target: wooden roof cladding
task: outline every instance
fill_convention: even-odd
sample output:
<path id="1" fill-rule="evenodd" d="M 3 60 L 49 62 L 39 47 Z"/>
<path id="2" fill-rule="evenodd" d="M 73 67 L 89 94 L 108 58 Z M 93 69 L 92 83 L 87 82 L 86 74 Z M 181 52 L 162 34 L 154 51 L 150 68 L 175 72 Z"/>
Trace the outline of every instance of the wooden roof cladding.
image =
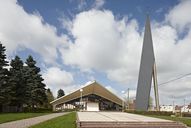
<path id="1" fill-rule="evenodd" d="M 98 83 L 94 81 L 94 82 L 82 88 L 83 90 L 82 95 L 85 96 L 90 94 L 94 94 L 102 97 L 115 103 L 119 105 L 122 105 L 122 100 L 117 96 L 102 86 Z M 80 98 L 81 95 L 79 94 L 81 93 L 80 90 L 80 89 L 77 90 L 69 94 L 59 98 L 49 103 L 54 104 L 59 104 L 68 102 L 75 99 Z"/>

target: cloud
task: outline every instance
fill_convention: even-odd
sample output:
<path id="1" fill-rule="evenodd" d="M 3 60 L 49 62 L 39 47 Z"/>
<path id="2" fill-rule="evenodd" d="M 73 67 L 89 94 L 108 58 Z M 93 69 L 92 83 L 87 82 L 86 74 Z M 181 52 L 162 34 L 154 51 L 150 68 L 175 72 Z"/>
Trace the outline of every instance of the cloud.
<path id="1" fill-rule="evenodd" d="M 93 8 L 98 9 L 102 8 L 105 3 L 105 0 L 95 0 L 94 5 L 93 3 Z"/>
<path id="2" fill-rule="evenodd" d="M 136 90 L 132 89 L 130 89 L 129 92 L 129 99 L 133 99 L 133 101 L 136 97 Z M 122 93 L 122 98 L 128 100 L 128 90 L 124 90 L 126 91 L 122 91 L 122 92 L 121 95 Z"/>
<path id="3" fill-rule="evenodd" d="M 45 84 L 53 91 L 54 95 L 57 93 L 58 89 L 60 89 L 60 88 L 64 90 L 64 91 L 68 93 L 68 92 L 73 89 L 71 88 L 76 88 L 75 84 L 74 86 L 73 83 L 74 82 L 73 75 L 69 72 L 64 71 L 66 70 L 61 70 L 60 68 L 56 67 L 51 67 L 49 68 L 45 71 L 44 72 L 42 76 L 43 76 Z"/>
<path id="4" fill-rule="evenodd" d="M 120 94 L 119 93 L 117 90 L 110 86 L 109 86 L 104 87 L 111 92 L 116 95 Z"/>
<path id="5" fill-rule="evenodd" d="M 130 48 L 136 47 L 136 43 L 140 44 L 139 42 L 140 36 L 137 31 L 137 22 L 134 20 L 128 21 L 127 25 L 126 22 L 127 18 L 125 18 L 117 21 L 111 11 L 90 10 L 90 11 L 83 12 L 77 15 L 73 22 L 73 26 L 71 32 L 75 39 L 75 42 L 70 45 L 69 49 L 61 50 L 63 57 L 62 57 L 65 64 L 69 65 L 73 65 L 80 68 L 82 70 L 94 69 L 104 71 L 111 72 L 116 69 L 117 71 L 120 67 L 124 67 L 124 62 L 129 61 L 129 63 L 133 63 L 134 59 L 131 60 L 131 54 L 133 50 L 139 51 L 139 49 L 130 50 Z M 133 41 L 131 44 L 127 43 Z M 121 50 L 115 50 L 119 48 Z M 129 52 L 129 54 L 125 53 Z"/>
<path id="6" fill-rule="evenodd" d="M 181 1 L 180 1 L 178 5 L 174 6 L 166 16 L 166 20 L 174 27 L 175 27 L 181 31 L 187 27 L 190 27 L 191 25 L 191 16 L 189 12 L 191 11 L 191 1 L 189 0 L 183 0 Z"/>
<path id="7" fill-rule="evenodd" d="M 87 4 L 86 0 L 79 0 L 78 9 L 80 11 L 84 10 L 87 6 Z"/>
<path id="8" fill-rule="evenodd" d="M 5 46 L 6 46 L 8 54 L 13 54 L 18 51 L 23 51 L 21 50 L 29 49 L 36 53 L 38 53 L 43 58 L 46 63 L 54 64 L 57 61 L 55 61 L 58 56 L 57 50 L 61 45 L 65 46 L 67 41 L 67 37 L 63 35 L 59 36 L 57 34 L 57 29 L 53 26 L 45 22 L 38 12 L 35 12 L 31 14 L 26 12 L 25 11 L 22 6 L 20 6 L 16 0 L 7 0 L 5 1 L 0 1 L 0 15 L 1 19 L 0 26 L 0 39 Z"/>
<path id="9" fill-rule="evenodd" d="M 18 51 L 29 49 L 42 56 L 44 62 L 50 64 L 55 64 L 57 59 L 59 58 L 58 51 L 61 53 L 63 63 L 77 69 L 83 71 L 94 72 L 95 70 L 106 74 L 108 79 L 112 81 L 115 81 L 123 85 L 128 85 L 132 90 L 136 90 L 139 69 L 144 28 L 141 29 L 136 19 L 130 19 L 126 16 L 118 19 L 110 10 L 98 10 L 103 6 L 105 1 L 101 0 L 95 1 L 94 7 L 92 9 L 78 13 L 71 21 L 68 17 L 63 17 L 63 27 L 69 31 L 68 35 L 64 35 L 58 36 L 56 27 L 48 24 L 38 12 L 28 13 L 18 4 L 16 0 L 7 0 L 5 1 L 0 1 L 0 15 L 1 19 L 0 26 L 0 39 L 6 47 L 9 54 L 13 54 Z M 181 1 L 166 13 L 164 21 L 161 22 L 153 21 L 151 23 L 156 61 L 158 74 L 158 79 L 159 83 L 164 82 L 183 74 L 189 73 L 189 69 L 191 69 L 191 47 L 190 43 L 191 35 L 191 17 L 188 12 L 190 12 L 191 4 L 189 0 Z M 73 84 L 74 79 L 72 74 L 56 67 L 50 67 L 43 73 L 43 77 L 47 85 L 52 88 L 54 93 L 60 88 L 63 87 L 68 92 L 80 86 Z M 160 95 L 163 103 L 165 98 L 170 96 L 175 95 L 180 98 L 190 95 L 189 89 L 190 89 L 189 77 L 160 87 L 159 88 Z M 82 0 L 79 8 L 83 8 L 88 4 L 83 0 Z M 183 37 L 181 36 L 181 32 L 185 32 Z M 73 36 L 72 40 L 69 36 Z M 94 78 L 93 73 L 91 77 Z"/>
<path id="10" fill-rule="evenodd" d="M 116 18 L 111 11 L 107 10 L 98 10 L 93 9 L 79 13 L 72 21 L 72 25 L 70 31 L 74 38 L 75 39 L 73 43 L 71 43 L 68 49 L 61 50 L 63 62 L 67 65 L 70 65 L 82 70 L 82 71 L 97 70 L 105 73 L 110 80 L 119 82 L 120 84 L 127 85 L 131 88 L 136 90 L 137 82 L 138 78 L 138 74 L 140 63 L 141 51 L 143 39 L 143 28 L 140 28 L 136 20 L 134 19 L 128 19 L 128 17 L 120 19 Z M 191 47 L 190 43 L 191 35 L 191 28 L 189 26 L 191 19 L 187 18 L 179 20 L 180 15 L 175 15 L 177 11 L 177 14 L 183 13 L 188 14 L 188 8 L 186 4 L 189 1 L 180 1 L 180 3 L 167 12 L 165 20 L 161 22 L 153 21 L 151 25 L 152 31 L 155 54 L 157 66 L 158 75 L 158 79 L 159 83 L 165 82 L 172 78 L 182 74 L 186 74 L 191 67 L 190 63 L 191 63 L 190 51 Z M 177 81 L 177 84 L 169 85 L 159 87 L 159 91 L 161 95 L 161 99 L 166 99 L 163 97 L 169 97 L 170 94 L 168 88 L 171 87 L 172 94 L 180 93 L 179 97 L 190 95 L 190 94 L 187 90 L 188 82 L 187 84 L 188 78 L 181 81 Z M 187 28 L 188 30 L 184 37 L 180 39 L 179 27 L 180 29 Z M 165 100 L 161 101 L 165 103 Z M 185 8 L 182 7 L 184 4 Z"/>

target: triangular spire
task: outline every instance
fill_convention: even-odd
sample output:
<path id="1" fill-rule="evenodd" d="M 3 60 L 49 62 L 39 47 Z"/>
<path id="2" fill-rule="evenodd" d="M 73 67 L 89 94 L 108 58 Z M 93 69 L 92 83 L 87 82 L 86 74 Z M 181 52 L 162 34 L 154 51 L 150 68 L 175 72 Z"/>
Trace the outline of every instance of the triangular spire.
<path id="1" fill-rule="evenodd" d="M 140 110 L 147 111 L 149 106 L 149 103 L 150 93 L 153 69 L 153 68 L 155 61 L 153 47 L 152 37 L 150 25 L 150 19 L 148 14 L 146 17 L 145 30 L 143 43 L 142 52 L 140 68 L 139 73 L 138 84 L 136 98 L 136 110 Z"/>

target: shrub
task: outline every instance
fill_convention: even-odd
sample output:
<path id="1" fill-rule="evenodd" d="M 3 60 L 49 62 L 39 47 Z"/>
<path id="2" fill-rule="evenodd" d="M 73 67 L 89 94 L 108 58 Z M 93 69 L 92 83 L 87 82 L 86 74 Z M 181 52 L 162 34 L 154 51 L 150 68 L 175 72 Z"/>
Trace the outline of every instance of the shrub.
<path id="1" fill-rule="evenodd" d="M 182 113 L 182 116 L 185 117 L 191 117 L 191 113 Z"/>
<path id="2" fill-rule="evenodd" d="M 137 114 L 146 115 L 158 115 L 162 116 L 160 115 L 165 116 L 170 116 L 174 114 L 171 112 L 157 111 L 143 111 L 129 110 L 125 110 L 125 112 Z"/>
<path id="3" fill-rule="evenodd" d="M 23 112 L 30 112 L 41 113 L 45 113 L 52 112 L 52 109 L 48 108 L 35 108 L 31 109 L 30 107 L 25 107 L 23 110 Z"/>

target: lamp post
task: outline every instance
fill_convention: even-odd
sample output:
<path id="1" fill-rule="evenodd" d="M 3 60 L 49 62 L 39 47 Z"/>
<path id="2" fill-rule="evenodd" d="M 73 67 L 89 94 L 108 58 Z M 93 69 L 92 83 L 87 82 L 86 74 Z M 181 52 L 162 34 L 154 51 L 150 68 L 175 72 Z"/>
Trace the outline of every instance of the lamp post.
<path id="1" fill-rule="evenodd" d="M 129 91 L 130 89 L 128 87 L 128 111 L 130 108 L 130 95 Z"/>
<path id="2" fill-rule="evenodd" d="M 122 101 L 122 113 L 124 110 L 124 98 L 122 97 L 123 98 Z M 125 92 L 125 91 L 121 91 L 121 92 L 124 96 Z"/>
<path id="3" fill-rule="evenodd" d="M 82 95 L 83 89 L 81 87 L 80 92 L 80 101 L 81 111 L 82 109 Z"/>

